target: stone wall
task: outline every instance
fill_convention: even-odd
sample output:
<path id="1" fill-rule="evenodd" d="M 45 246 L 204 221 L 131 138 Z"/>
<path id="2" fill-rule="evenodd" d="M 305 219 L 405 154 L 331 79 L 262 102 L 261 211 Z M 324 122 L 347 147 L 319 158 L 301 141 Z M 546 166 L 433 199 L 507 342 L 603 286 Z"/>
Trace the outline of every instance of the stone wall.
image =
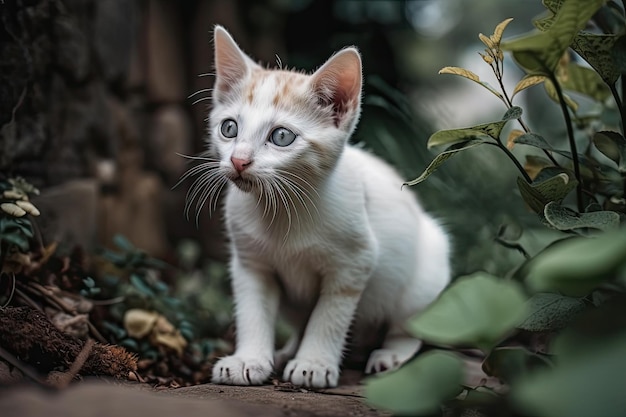
<path id="1" fill-rule="evenodd" d="M 115 233 L 122 233 L 136 245 L 157 256 L 170 258 L 174 242 L 187 237 L 200 239 L 211 257 L 223 256 L 219 217 L 201 216 L 200 229 L 183 218 L 183 206 L 187 183 L 175 190 L 170 189 L 189 165 L 175 153 L 193 154 L 201 150 L 207 106 L 205 101 L 192 107 L 189 94 L 212 85 L 212 76 L 197 77 L 212 70 L 211 30 L 217 20 L 237 32 L 236 3 L 226 0 L 177 2 L 165 0 L 129 1 L 123 0 L 4 0 L 0 5 L 3 26 L 0 31 L 0 174 L 4 176 L 22 175 L 42 189 L 43 193 L 36 201 L 44 215 L 41 224 L 46 240 L 58 240 L 67 245 L 78 244 L 89 247 L 109 245 Z"/>

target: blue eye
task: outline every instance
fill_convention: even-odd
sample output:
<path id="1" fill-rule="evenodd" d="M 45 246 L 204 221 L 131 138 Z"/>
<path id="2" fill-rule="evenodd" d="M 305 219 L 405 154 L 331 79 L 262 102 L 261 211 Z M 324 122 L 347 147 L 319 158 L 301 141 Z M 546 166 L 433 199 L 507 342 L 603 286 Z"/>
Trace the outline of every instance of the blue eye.
<path id="1" fill-rule="evenodd" d="M 293 143 L 296 138 L 296 134 L 288 129 L 281 127 L 275 129 L 271 132 L 269 140 L 277 146 L 281 147 L 285 147 Z"/>
<path id="2" fill-rule="evenodd" d="M 238 132 L 238 127 L 236 122 L 232 119 L 225 119 L 221 124 L 221 125 L 220 129 L 223 136 L 227 138 L 233 138 L 237 136 Z"/>

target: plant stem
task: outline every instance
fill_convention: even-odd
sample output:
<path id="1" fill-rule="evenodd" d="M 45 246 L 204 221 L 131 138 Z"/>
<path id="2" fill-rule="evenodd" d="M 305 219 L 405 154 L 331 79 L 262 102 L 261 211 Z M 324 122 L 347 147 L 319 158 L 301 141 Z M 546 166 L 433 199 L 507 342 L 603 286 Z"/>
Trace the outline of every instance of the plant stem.
<path id="1" fill-rule="evenodd" d="M 496 146 L 502 150 L 509 158 L 515 165 L 523 176 L 527 183 L 531 184 L 532 180 L 521 164 L 513 154 L 509 150 L 506 146 L 505 147 L 499 139 L 497 142 L 486 142 L 486 144 Z"/>
<path id="2" fill-rule="evenodd" d="M 505 103 L 509 109 L 514 106 L 513 105 L 512 101 L 509 97 L 504 86 L 503 81 L 503 70 L 499 75 L 496 72 L 496 79 L 497 79 L 505 100 Z M 544 153 L 556 167 L 561 167 L 550 152 L 545 149 L 541 149 Z M 525 123 L 521 117 L 517 119 L 517 120 L 525 133 L 530 133 L 531 131 L 529 127 Z"/>
<path id="3" fill-rule="evenodd" d="M 609 85 L 610 90 L 613 96 L 617 106 L 618 107 L 621 119 L 621 126 L 622 134 L 624 134 L 624 129 L 626 126 L 626 112 L 623 106 L 623 104 L 616 87 L 614 83 Z"/>
<path id="4" fill-rule="evenodd" d="M 564 98 L 562 89 L 554 73 L 549 72 L 549 77 L 554 85 L 565 120 L 574 168 L 575 177 L 578 183 L 576 188 L 577 198 L 577 206 L 580 213 L 584 211 L 582 196 L 582 180 L 580 172 L 580 166 L 574 134 L 572 121 Z"/>

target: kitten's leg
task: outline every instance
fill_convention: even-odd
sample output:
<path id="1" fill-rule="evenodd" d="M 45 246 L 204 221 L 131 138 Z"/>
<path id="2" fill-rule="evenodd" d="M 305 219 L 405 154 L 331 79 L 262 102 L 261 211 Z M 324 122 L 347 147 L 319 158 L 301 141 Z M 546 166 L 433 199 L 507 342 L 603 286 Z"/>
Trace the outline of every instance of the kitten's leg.
<path id="1" fill-rule="evenodd" d="M 276 370 L 278 371 L 282 369 L 290 359 L 294 357 L 300 344 L 301 336 L 298 332 L 291 335 L 283 347 L 277 351 L 274 356 L 274 365 Z"/>
<path id="2" fill-rule="evenodd" d="M 283 374 L 283 379 L 299 386 L 321 388 L 337 386 L 339 375 L 339 367 L 347 334 L 366 281 L 367 275 L 362 271 L 353 273 L 346 271 L 342 274 L 326 277 L 323 282 L 321 294 L 308 322 L 300 347 L 294 359 L 288 363 Z M 364 278 L 354 279 L 354 276 L 360 276 Z"/>
<path id="3" fill-rule="evenodd" d="M 279 289 L 271 271 L 242 264 L 235 256 L 232 266 L 233 293 L 235 301 L 235 312 L 237 335 L 237 347 L 234 354 L 220 359 L 213 367 L 212 382 L 216 383 L 234 385 L 259 385 L 267 380 L 273 369 L 274 337 L 274 328 L 279 302 Z"/>
<path id="4" fill-rule="evenodd" d="M 422 341 L 408 335 L 404 329 L 399 325 L 393 325 L 390 329 L 384 340 L 383 345 L 380 349 L 374 350 L 370 355 L 365 370 L 366 374 L 375 373 L 393 370 L 398 368 L 414 356 L 422 345 Z"/>

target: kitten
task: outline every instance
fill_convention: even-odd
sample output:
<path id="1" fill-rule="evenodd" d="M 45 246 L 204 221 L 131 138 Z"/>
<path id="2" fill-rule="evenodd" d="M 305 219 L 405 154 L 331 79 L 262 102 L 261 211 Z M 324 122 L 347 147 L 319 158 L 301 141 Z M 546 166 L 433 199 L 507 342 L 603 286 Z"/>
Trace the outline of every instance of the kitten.
<path id="1" fill-rule="evenodd" d="M 189 200 L 197 199 L 199 208 L 208 200 L 213 202 L 226 183 L 225 218 L 230 243 L 232 286 L 235 302 L 237 341 L 235 353 L 219 360 L 213 368 L 213 383 L 247 385 L 263 384 L 274 370 L 275 360 L 288 358 L 282 379 L 302 387 L 336 387 L 349 328 L 356 338 L 383 324 L 389 329 L 382 346 L 370 355 L 365 372 L 377 372 L 396 368 L 416 354 L 422 342 L 405 334 L 402 323 L 433 301 L 450 280 L 448 236 L 436 222 L 423 211 L 410 191 L 401 189 L 402 180 L 394 170 L 375 156 L 347 144 L 360 116 L 362 79 L 361 57 L 353 46 L 339 51 L 312 75 L 280 69 L 264 69 L 243 53 L 226 30 L 218 25 L 215 30 L 216 79 L 213 94 L 213 107 L 209 118 L 210 154 L 216 156 L 188 172 L 201 175 L 190 189 Z M 279 353 L 274 350 L 274 328 L 280 304 L 298 329 L 295 335 Z"/>

